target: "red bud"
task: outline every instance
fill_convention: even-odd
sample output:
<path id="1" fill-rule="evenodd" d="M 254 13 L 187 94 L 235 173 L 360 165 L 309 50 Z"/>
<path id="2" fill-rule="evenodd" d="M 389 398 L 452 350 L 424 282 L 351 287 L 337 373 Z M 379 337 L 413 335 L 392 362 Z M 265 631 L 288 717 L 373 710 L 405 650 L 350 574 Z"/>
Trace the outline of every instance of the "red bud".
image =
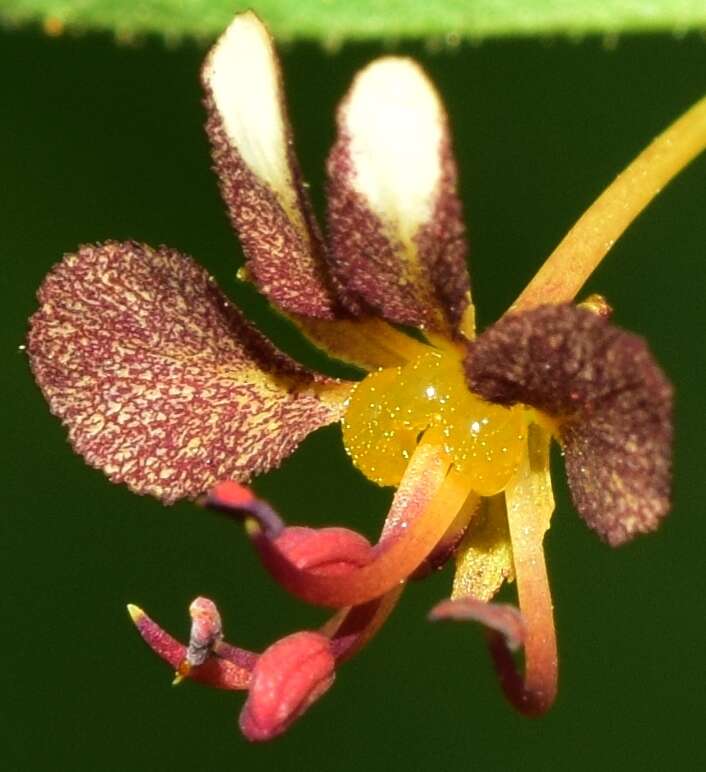
<path id="1" fill-rule="evenodd" d="M 373 549 L 365 537 L 351 530 L 339 527 L 316 529 L 301 527 L 288 527 L 274 540 L 278 550 L 299 569 L 329 576 L 338 575 L 354 568 L 358 568 L 371 562 L 374 556 Z"/>
<path id="2" fill-rule="evenodd" d="M 314 702 L 328 690 L 335 677 L 335 663 L 328 638 L 318 633 L 305 631 L 290 635 L 273 644 L 260 656 L 254 668 L 248 697 L 240 716 L 240 729 L 250 741 L 265 741 L 273 738 L 285 731 Z"/>

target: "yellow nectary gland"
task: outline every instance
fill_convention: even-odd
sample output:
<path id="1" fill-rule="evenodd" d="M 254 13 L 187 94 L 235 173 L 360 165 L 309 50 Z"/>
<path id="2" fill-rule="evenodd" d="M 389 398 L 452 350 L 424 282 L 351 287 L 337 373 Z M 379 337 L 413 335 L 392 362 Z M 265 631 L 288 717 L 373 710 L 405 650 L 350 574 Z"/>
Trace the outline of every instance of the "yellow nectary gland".
<path id="1" fill-rule="evenodd" d="M 355 465 L 371 480 L 381 485 L 398 485 L 422 433 L 429 431 L 442 442 L 455 467 L 471 479 L 474 490 L 487 497 L 501 491 L 519 466 L 526 443 L 526 421 L 523 408 L 519 406 L 509 409 L 486 402 L 471 393 L 466 384 L 460 359 L 452 353 L 431 350 L 402 367 L 384 369 L 369 375 L 355 388 L 343 421 L 343 442 Z"/>

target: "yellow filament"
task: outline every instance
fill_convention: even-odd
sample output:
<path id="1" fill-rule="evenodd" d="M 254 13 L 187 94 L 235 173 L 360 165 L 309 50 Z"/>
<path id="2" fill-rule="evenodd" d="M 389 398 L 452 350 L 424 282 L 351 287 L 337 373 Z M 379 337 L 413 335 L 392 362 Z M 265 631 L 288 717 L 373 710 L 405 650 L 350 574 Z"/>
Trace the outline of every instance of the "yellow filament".
<path id="1" fill-rule="evenodd" d="M 530 425 L 528 452 L 519 471 L 506 488 L 505 494 L 519 604 L 526 626 L 524 696 L 531 712 L 541 713 L 550 707 L 555 698 L 557 686 L 557 651 L 553 615 L 553 609 L 542 544 L 554 507 L 549 465 L 549 450 L 550 436 L 538 426 Z"/>

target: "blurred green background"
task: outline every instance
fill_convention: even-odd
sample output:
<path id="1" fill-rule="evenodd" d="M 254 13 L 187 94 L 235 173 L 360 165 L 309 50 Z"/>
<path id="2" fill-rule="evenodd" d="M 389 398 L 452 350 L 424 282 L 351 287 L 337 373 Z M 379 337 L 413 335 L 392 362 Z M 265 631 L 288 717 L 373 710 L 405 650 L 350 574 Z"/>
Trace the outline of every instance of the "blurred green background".
<path id="1" fill-rule="evenodd" d="M 175 246 L 196 256 L 279 343 L 311 362 L 320 362 L 233 274 L 243 257 L 227 223 L 209 166 L 197 74 L 204 49 L 188 44 L 171 49 L 153 41 L 118 48 L 108 36 L 51 39 L 27 30 L 0 33 L 0 256 L 4 513 L 0 522 L 3 646 L 0 755 L 7 770 L 355 769 L 472 770 L 697 769 L 704 763 L 704 580 L 702 546 L 706 537 L 704 451 L 706 157 L 677 179 L 620 242 L 588 286 L 614 303 L 618 323 L 644 334 L 677 387 L 675 507 L 659 533 L 614 552 L 597 541 L 569 505 L 559 458 L 555 474 L 559 504 L 547 542 L 561 653 L 561 691 L 554 711 L 535 722 L 515 716 L 499 694 L 479 632 L 469 626 L 429 625 L 424 615 L 450 588 L 448 571 L 409 588 L 398 610 L 373 644 L 340 671 L 335 688 L 287 736 L 268 746 L 248 746 L 235 727 L 243 696 L 185 685 L 173 690 L 168 669 L 142 645 L 123 608 L 128 601 L 140 604 L 174 633 L 187 633 L 187 604 L 200 593 L 218 600 L 230 640 L 255 649 L 292 630 L 317 624 L 324 615 L 289 598 L 266 577 L 237 526 L 187 504 L 168 508 L 110 484 L 69 450 L 62 427 L 50 416 L 19 350 L 35 302 L 33 293 L 52 264 L 82 241 L 131 238 Z M 440 87 L 451 116 L 472 243 L 472 279 L 482 325 L 498 317 L 577 216 L 634 154 L 706 89 L 706 42 L 691 36 L 631 38 L 611 42 L 504 41 L 430 54 L 420 45 L 401 49 L 422 60 Z M 291 460 L 256 486 L 294 522 L 349 524 L 374 537 L 389 499 L 388 492 L 371 487 L 349 466 L 334 428 L 311 437 Z M 332 136 L 332 110 L 357 68 L 382 50 L 374 45 L 347 47 L 333 56 L 314 45 L 298 45 L 283 52 L 287 87 L 302 165 L 321 203 L 322 167 Z"/>

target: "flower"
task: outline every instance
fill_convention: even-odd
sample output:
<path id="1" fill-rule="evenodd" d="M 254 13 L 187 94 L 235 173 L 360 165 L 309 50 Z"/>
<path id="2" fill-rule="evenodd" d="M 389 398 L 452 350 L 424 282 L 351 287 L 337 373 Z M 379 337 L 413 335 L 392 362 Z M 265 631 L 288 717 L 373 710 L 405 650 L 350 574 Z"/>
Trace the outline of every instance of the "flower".
<path id="1" fill-rule="evenodd" d="M 575 506 L 588 525 L 613 546 L 656 528 L 670 506 L 671 387 L 642 340 L 611 325 L 609 307 L 598 297 L 570 305 L 586 278 L 636 214 L 706 144 L 706 99 L 697 104 L 650 146 L 584 215 L 503 318 L 476 337 L 467 267 L 464 229 L 447 121 L 440 100 L 422 70 L 410 60 L 388 56 L 359 73 L 338 113 L 338 136 L 329 159 L 329 240 L 322 240 L 296 163 L 274 46 L 257 16 L 239 14 L 208 56 L 203 72 L 209 135 L 223 196 L 247 257 L 247 275 L 269 300 L 326 351 L 370 371 L 358 384 L 310 373 L 273 347 L 229 304 L 205 271 L 177 251 L 130 242 L 83 246 L 54 268 L 39 291 L 40 308 L 32 318 L 28 349 L 33 372 L 54 413 L 65 422 L 74 448 L 113 480 L 168 503 L 189 497 L 240 519 L 269 572 L 288 590 L 306 601 L 338 610 L 320 630 L 295 632 L 257 654 L 225 642 L 219 611 L 210 599 L 192 602 L 189 645 L 180 644 L 134 605 L 129 610 L 143 638 L 176 672 L 176 681 L 188 678 L 221 688 L 248 690 L 240 727 L 250 740 L 268 740 L 285 730 L 332 685 L 337 666 L 365 645 L 390 613 L 405 583 L 455 559 L 457 569 L 451 597 L 432 610 L 433 619 L 471 619 L 488 627 L 490 648 L 506 694 L 521 711 L 537 714 L 549 708 L 555 696 L 557 665 L 552 606 L 541 543 L 553 509 L 548 458 L 551 437 L 561 443 Z M 277 466 L 312 430 L 342 420 L 344 445 L 366 477 L 398 488 L 376 546 L 349 529 L 290 527 L 245 485 L 250 478 Z M 490 602 L 504 581 L 517 582 L 519 609 Z M 516 671 L 511 650 L 524 649 L 524 675 Z M 395 325 L 418 327 L 424 340 L 412 338 Z"/>

